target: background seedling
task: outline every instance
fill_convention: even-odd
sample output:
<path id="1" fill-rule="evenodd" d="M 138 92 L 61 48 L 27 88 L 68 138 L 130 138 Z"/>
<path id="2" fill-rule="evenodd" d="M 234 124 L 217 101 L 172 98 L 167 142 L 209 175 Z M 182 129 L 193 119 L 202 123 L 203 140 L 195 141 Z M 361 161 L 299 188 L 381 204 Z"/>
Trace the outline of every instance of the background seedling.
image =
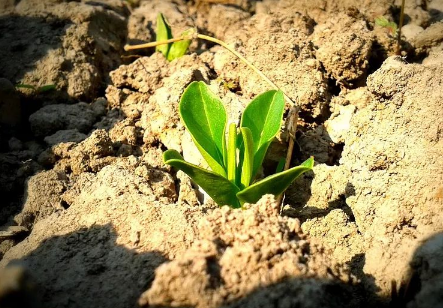
<path id="1" fill-rule="evenodd" d="M 382 16 L 375 18 L 375 24 L 382 27 L 387 29 L 389 34 L 393 37 L 396 37 L 398 29 L 397 25 L 395 22 L 391 21 L 389 21 L 386 17 Z"/>
<path id="2" fill-rule="evenodd" d="M 389 20 L 383 16 L 377 17 L 375 20 L 375 24 L 385 28 L 388 29 L 390 34 L 397 39 L 396 50 L 396 54 L 399 55 L 401 54 L 401 28 L 403 27 L 404 19 L 405 0 L 402 0 L 400 14 L 399 25 L 398 25 L 394 22 Z"/>
<path id="3" fill-rule="evenodd" d="M 298 176 L 312 169 L 314 161 L 311 157 L 301 165 L 270 176 L 257 182 L 254 180 L 262 164 L 268 148 L 280 129 L 285 104 L 283 92 L 274 90 L 268 91 L 256 97 L 246 108 L 242 115 L 239 129 L 234 122 L 229 125 L 227 141 L 226 137 L 227 117 L 226 111 L 221 100 L 210 91 L 204 82 L 193 82 L 187 88 L 181 98 L 179 106 L 180 116 L 198 149 L 208 164 L 212 171 L 207 170 L 186 162 L 176 150 L 169 150 L 164 153 L 164 159 L 165 163 L 183 171 L 195 181 L 216 202 L 220 205 L 228 205 L 238 209 L 244 202 L 255 203 L 265 194 L 281 195 Z"/>
<path id="4" fill-rule="evenodd" d="M 191 39 L 182 39 L 172 43 L 164 44 L 159 44 L 156 46 L 156 50 L 162 53 L 169 62 L 184 55 L 188 49 L 191 42 Z M 161 42 L 173 39 L 171 28 L 165 19 L 163 14 L 159 13 L 157 19 L 156 42 Z M 193 27 L 183 32 L 180 37 L 192 36 L 194 32 Z"/>

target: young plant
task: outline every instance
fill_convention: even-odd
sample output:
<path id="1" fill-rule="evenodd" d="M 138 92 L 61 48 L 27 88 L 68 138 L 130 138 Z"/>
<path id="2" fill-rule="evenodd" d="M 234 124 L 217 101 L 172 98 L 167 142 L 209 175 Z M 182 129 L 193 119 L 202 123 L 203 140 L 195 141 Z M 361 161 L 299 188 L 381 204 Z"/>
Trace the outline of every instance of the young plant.
<path id="1" fill-rule="evenodd" d="M 165 152 L 163 158 L 165 163 L 185 172 L 197 184 L 219 205 L 228 205 L 235 208 L 241 207 L 245 202 L 255 203 L 265 194 L 281 195 L 295 179 L 303 173 L 312 169 L 314 162 L 312 157 L 305 161 L 301 165 L 270 176 L 257 182 L 253 182 L 265 157 L 268 148 L 280 128 L 285 104 L 283 92 L 274 90 L 268 91 L 256 97 L 247 107 L 242 115 L 239 129 L 234 122 L 229 125 L 228 136 L 226 141 L 227 116 L 226 111 L 220 99 L 211 92 L 204 82 L 193 82 L 187 88 L 181 98 L 179 105 L 180 116 L 198 149 L 212 170 L 207 170 L 187 162 L 183 158 L 176 150 L 169 150 Z"/>
<path id="2" fill-rule="evenodd" d="M 186 52 L 191 42 L 190 38 L 185 40 L 181 40 L 171 43 L 163 44 L 156 46 L 156 51 L 160 51 L 165 57 L 169 62 L 184 55 Z M 157 17 L 157 22 L 156 41 L 159 42 L 173 39 L 171 28 L 161 13 L 159 13 Z M 192 27 L 182 33 L 180 37 L 191 36 L 195 31 Z"/>
<path id="3" fill-rule="evenodd" d="M 144 48 L 156 47 L 162 45 L 169 44 L 182 41 L 187 41 L 195 39 L 200 39 L 209 41 L 220 45 L 234 55 L 253 71 L 256 73 L 273 88 L 277 91 L 281 89 L 262 72 L 237 51 L 224 42 L 216 38 L 198 33 L 196 29 L 191 29 L 185 32 L 180 37 L 163 40 L 158 40 L 154 42 L 136 45 L 125 45 L 124 48 L 126 51 Z M 282 167 L 285 171 L 289 169 L 293 150 L 295 142 L 295 137 L 297 128 L 298 116 L 300 106 L 293 101 L 283 92 L 281 92 L 287 101 L 291 104 L 291 108 L 289 112 L 287 121 L 288 143 L 288 149 L 285 161 Z M 277 199 L 277 201 L 281 206 L 283 195 L 281 193 Z"/>

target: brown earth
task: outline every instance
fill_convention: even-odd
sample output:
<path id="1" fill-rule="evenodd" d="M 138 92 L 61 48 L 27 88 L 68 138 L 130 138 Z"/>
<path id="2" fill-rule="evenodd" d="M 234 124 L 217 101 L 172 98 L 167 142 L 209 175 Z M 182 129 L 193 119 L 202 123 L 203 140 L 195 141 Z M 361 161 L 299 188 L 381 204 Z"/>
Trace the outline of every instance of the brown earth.
<path id="1" fill-rule="evenodd" d="M 395 56 L 395 39 L 387 29 L 374 24 L 375 17 L 383 16 L 398 22 L 400 1 L 334 1 L 160 0 L 119 1 L 5 0 L 0 5 L 0 268 L 0 307 L 428 307 L 443 307 L 443 11 L 442 0 L 407 2 L 401 56 Z M 224 40 L 251 61 L 301 106 L 293 165 L 313 155 L 317 161 L 313 171 L 300 178 L 287 190 L 282 213 L 271 195 L 241 210 L 216 206 L 183 174 L 162 163 L 162 153 L 167 149 L 178 149 L 189 162 L 205 165 L 178 116 L 178 101 L 188 83 L 202 79 L 224 102 L 231 121 L 236 121 L 250 100 L 270 87 L 229 52 L 209 42 L 193 41 L 188 54 L 170 63 L 152 49 L 125 53 L 123 45 L 154 40 L 157 14 L 161 12 L 169 19 L 175 35 L 193 25 L 201 32 Z M 266 175 L 286 152 L 285 129 L 271 147 L 263 171 Z M 21 83 L 36 86 L 55 84 L 54 91 L 40 92 L 13 86 Z"/>

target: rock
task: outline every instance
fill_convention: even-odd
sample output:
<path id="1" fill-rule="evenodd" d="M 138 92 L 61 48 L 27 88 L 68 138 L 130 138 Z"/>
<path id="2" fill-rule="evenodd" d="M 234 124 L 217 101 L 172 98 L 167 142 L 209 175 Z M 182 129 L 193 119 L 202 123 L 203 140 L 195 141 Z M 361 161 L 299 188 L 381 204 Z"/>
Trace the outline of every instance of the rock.
<path id="1" fill-rule="evenodd" d="M 352 105 L 348 105 L 346 106 L 339 106 L 335 108 L 334 112 L 331 116 L 325 123 L 325 127 L 328 134 L 331 139 L 334 143 L 344 143 L 344 136 L 350 128 L 350 124 L 352 117 L 356 111 L 356 107 Z"/>
<path id="2" fill-rule="evenodd" d="M 333 264 L 321 247 L 305 239 L 300 232 L 297 220 L 279 216 L 279 207 L 271 196 L 264 196 L 257 204 L 245 206 L 244 210 L 240 211 L 226 207 L 216 209 L 198 224 L 200 239 L 190 248 L 176 259 L 158 268 L 152 286 L 139 298 L 140 306 L 174 306 L 213 307 L 256 307 L 258 301 L 262 307 L 286 307 L 283 303 L 290 303 L 301 307 L 357 307 L 358 300 L 341 302 L 340 297 L 351 293 L 352 287 L 339 279 L 347 281 L 345 270 Z M 321 296 L 309 297 L 308 293 L 313 290 Z M 325 279 L 331 269 L 333 279 Z M 338 306 L 330 304 L 336 301 L 340 301 Z M 327 292 L 330 287 L 338 292 Z M 271 294 L 278 294 L 275 299 Z"/>
<path id="3" fill-rule="evenodd" d="M 401 32 L 402 30 L 402 34 L 406 39 L 408 41 L 413 41 L 424 29 L 421 27 L 415 24 L 411 23 L 412 24 L 408 24 L 402 27 Z"/>
<path id="4" fill-rule="evenodd" d="M 328 73 L 338 82 L 351 83 L 366 76 L 366 72 L 368 68 L 369 58 L 372 46 L 372 36 L 364 21 L 356 20 L 349 16 L 344 14 L 340 14 L 323 24 L 316 26 L 313 35 L 313 42 L 318 48 L 316 52 L 316 56 L 322 63 Z"/>
<path id="5" fill-rule="evenodd" d="M 60 130 L 58 131 L 54 134 L 50 136 L 45 137 L 44 140 L 48 145 L 52 146 L 60 143 L 67 142 L 73 142 L 78 143 L 87 138 L 85 134 L 81 133 L 76 129 L 69 129 L 67 130 Z"/>
<path id="6" fill-rule="evenodd" d="M 207 29 L 214 34 L 215 37 L 222 40 L 225 40 L 225 34 L 230 31 L 226 31 L 230 28 L 235 28 L 239 22 L 246 19 L 250 17 L 249 13 L 236 7 L 229 6 L 225 5 L 221 5 L 217 4 L 210 7 L 210 8 L 207 20 Z"/>
<path id="7" fill-rule="evenodd" d="M 62 193 L 67 189 L 67 180 L 66 174 L 52 170 L 41 172 L 29 178 L 26 183 L 26 188 L 25 192 L 26 198 L 23 206 L 23 210 L 14 218 L 18 225 L 31 229 L 33 224 L 42 219 L 57 211 L 64 210 L 64 208 L 61 197 Z"/>
<path id="8" fill-rule="evenodd" d="M 438 22 L 433 24 L 415 36 L 415 37 L 412 43 L 413 43 L 414 47 L 420 50 L 424 50 L 442 43 L 443 41 L 443 22 Z"/>
<path id="9" fill-rule="evenodd" d="M 35 136 L 40 137 L 48 136 L 53 134 L 60 130 L 72 130 L 74 129 L 82 133 L 87 133 L 91 129 L 97 118 L 96 114 L 93 110 L 90 105 L 82 102 L 72 105 L 61 104 L 45 106 L 34 113 L 29 118 L 30 126 Z"/>
<path id="10" fill-rule="evenodd" d="M 14 14 L 6 15 L 0 21 L 0 26 L 4 34 L 0 39 L 0 46 L 10 46 L 0 50 L 0 58 L 9 60 L 1 62 L 0 69 L 3 77 L 15 82 L 19 82 L 37 87 L 51 84 L 56 85 L 57 91 L 52 91 L 44 94 L 47 98 L 61 102 L 66 100 L 91 99 L 97 94 L 97 90 L 102 86 L 102 81 L 106 79 L 109 71 L 115 68 L 121 62 L 117 51 L 121 50 L 126 32 L 125 16 L 129 13 L 121 3 L 101 2 L 64 2 L 25 0 L 20 2 L 15 6 Z"/>

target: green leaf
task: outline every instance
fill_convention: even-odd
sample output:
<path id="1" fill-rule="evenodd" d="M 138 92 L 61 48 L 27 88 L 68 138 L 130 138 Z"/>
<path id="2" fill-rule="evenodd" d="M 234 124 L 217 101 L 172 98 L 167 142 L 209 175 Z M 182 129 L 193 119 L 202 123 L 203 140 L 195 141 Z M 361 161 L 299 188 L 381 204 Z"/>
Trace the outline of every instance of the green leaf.
<path id="1" fill-rule="evenodd" d="M 17 88 L 22 88 L 31 89 L 35 90 L 36 89 L 35 86 L 27 84 L 18 84 L 14 86 Z"/>
<path id="2" fill-rule="evenodd" d="M 272 175 L 242 190 L 241 192 L 237 193 L 237 197 L 242 203 L 246 202 L 251 203 L 256 203 L 263 195 L 268 194 L 279 195 L 283 193 L 290 185 L 295 179 L 305 172 L 312 170 L 314 163 L 314 159 L 311 157 L 299 166 L 295 167 L 280 173 Z"/>
<path id="3" fill-rule="evenodd" d="M 252 179 L 253 163 L 254 158 L 253 147 L 252 135 L 251 130 L 247 127 L 242 127 L 241 130 L 243 141 L 244 149 L 244 153 L 243 158 L 241 162 L 241 183 L 242 187 L 248 187 Z"/>
<path id="4" fill-rule="evenodd" d="M 42 86 L 37 89 L 37 92 L 42 93 L 54 90 L 56 89 L 56 86 L 52 84 L 48 85 L 46 85 Z"/>
<path id="5" fill-rule="evenodd" d="M 246 108 L 242 116 L 240 127 L 246 127 L 251 130 L 253 143 L 254 156 L 254 160 L 252 173 L 252 177 L 254 177 L 262 164 L 268 148 L 273 139 L 280 129 L 285 103 L 283 93 L 280 91 L 271 90 L 273 91 L 268 91 L 256 97 Z M 244 148 L 240 146 L 240 155 L 243 155 Z"/>
<path id="6" fill-rule="evenodd" d="M 380 16 L 375 18 L 375 24 L 381 26 L 381 27 L 385 27 L 389 25 L 389 22 L 387 18 L 383 16 Z"/>
<path id="7" fill-rule="evenodd" d="M 157 21 L 156 40 L 157 42 L 167 40 L 172 38 L 171 28 L 165 19 L 163 15 L 164 14 L 159 13 L 157 16 Z M 156 46 L 156 51 L 160 51 L 167 59 L 168 54 L 171 44 L 164 44 Z"/>
<path id="8" fill-rule="evenodd" d="M 186 39 L 188 40 L 184 40 L 178 41 L 173 43 L 168 53 L 167 60 L 171 61 L 182 56 L 187 52 L 188 48 L 191 43 L 191 39 Z M 182 33 L 181 37 L 189 36 L 195 33 L 195 29 L 194 28 L 190 28 Z"/>
<path id="9" fill-rule="evenodd" d="M 204 82 L 192 82 L 187 88 L 182 96 L 179 107 L 181 117 L 186 127 L 190 133 L 194 142 L 202 155 L 212 170 L 226 178 L 227 176 L 225 165 L 225 159 L 227 156 L 226 149 L 225 132 L 227 119 L 227 115 L 223 104 L 218 97 L 213 94 L 208 88 Z"/>
<path id="10" fill-rule="evenodd" d="M 227 179 L 215 173 L 201 168 L 197 166 L 184 161 L 182 156 L 176 150 L 168 150 L 163 155 L 164 162 L 184 172 L 197 184 L 219 205 L 228 205 L 235 208 L 241 207 L 236 195 L 239 191 L 239 188 Z"/>
<path id="11" fill-rule="evenodd" d="M 389 30 L 390 34 L 395 35 L 396 35 L 398 28 L 397 24 L 393 21 L 389 21 L 386 17 L 382 16 L 375 18 L 375 24 L 379 26 L 383 27 Z"/>

